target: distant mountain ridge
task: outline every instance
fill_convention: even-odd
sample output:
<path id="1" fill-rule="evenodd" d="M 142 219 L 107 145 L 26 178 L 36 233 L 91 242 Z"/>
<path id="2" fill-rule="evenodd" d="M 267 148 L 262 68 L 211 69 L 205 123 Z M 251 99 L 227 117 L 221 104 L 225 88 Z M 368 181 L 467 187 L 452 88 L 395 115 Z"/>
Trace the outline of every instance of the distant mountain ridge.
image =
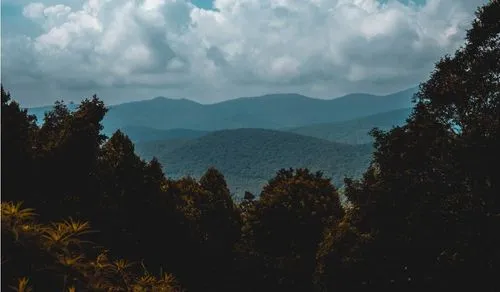
<path id="1" fill-rule="evenodd" d="M 364 117 L 352 120 L 334 123 L 316 124 L 293 128 L 281 129 L 298 134 L 319 138 L 335 142 L 354 144 L 364 144 L 373 142 L 373 137 L 369 136 L 369 131 L 376 127 L 382 130 L 388 130 L 395 126 L 403 125 L 412 112 L 412 108 L 400 109 Z"/>
<path id="2" fill-rule="evenodd" d="M 373 142 L 373 138 L 369 135 L 369 131 L 376 127 L 382 130 L 388 130 L 395 126 L 403 125 L 412 112 L 411 108 L 406 109 L 400 109 L 346 121 L 320 124 L 315 124 L 294 128 L 286 128 L 278 129 L 281 131 L 294 133 L 340 143 L 353 144 L 365 144 Z M 195 138 L 199 138 L 211 132 L 186 129 L 177 129 L 163 130 L 137 126 L 130 126 L 120 129 L 135 143 L 141 143 L 154 142 L 157 146 L 161 145 L 170 149 L 174 145 L 180 145 Z"/>
<path id="3" fill-rule="evenodd" d="M 116 130 L 128 127 L 144 127 L 161 130 L 178 129 L 188 129 L 202 131 L 210 131 L 227 129 L 250 128 L 278 129 L 288 127 L 299 127 L 312 124 L 327 123 L 344 121 L 393 110 L 411 107 L 411 98 L 418 88 L 413 88 L 383 96 L 364 94 L 352 94 L 329 100 L 312 98 L 297 94 L 271 94 L 254 97 L 246 97 L 234 99 L 213 104 L 202 104 L 186 99 L 170 99 L 162 97 L 110 106 L 109 111 L 103 122 L 106 134 L 110 134 Z M 41 111 L 50 109 L 50 107 L 28 109 L 32 112 L 37 112 L 39 117 Z"/>

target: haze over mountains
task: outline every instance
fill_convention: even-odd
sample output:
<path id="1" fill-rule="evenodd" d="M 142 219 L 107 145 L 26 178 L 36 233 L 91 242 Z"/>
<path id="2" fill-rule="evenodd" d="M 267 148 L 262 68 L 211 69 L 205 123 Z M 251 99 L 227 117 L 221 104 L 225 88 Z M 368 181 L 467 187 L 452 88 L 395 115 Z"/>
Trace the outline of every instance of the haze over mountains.
<path id="1" fill-rule="evenodd" d="M 288 127 L 298 127 L 312 124 L 344 121 L 387 111 L 412 107 L 410 98 L 417 88 L 407 90 L 385 96 L 378 96 L 366 94 L 353 94 L 330 100 L 315 99 L 296 94 L 276 94 L 254 97 L 240 98 L 214 104 L 203 105 L 186 99 L 176 100 L 159 97 L 149 100 L 127 103 L 111 107 L 104 121 L 106 131 L 112 132 L 117 129 L 127 126 L 140 126 L 158 129 L 171 129 L 182 128 L 208 131 L 241 128 L 257 128 L 278 129 Z"/>
<path id="2" fill-rule="evenodd" d="M 335 142 L 351 144 L 363 144 L 373 142 L 373 138 L 368 134 L 370 130 L 376 127 L 382 130 L 388 130 L 394 126 L 402 125 L 409 116 L 411 112 L 411 108 L 405 108 L 377 114 L 346 121 L 332 123 L 316 124 L 293 128 L 285 129 L 288 131 L 298 134 L 324 139 Z"/>
<path id="3" fill-rule="evenodd" d="M 411 96 L 416 92 L 417 88 L 412 88 L 384 96 L 379 96 L 367 94 L 352 94 L 329 100 L 317 99 L 295 94 L 273 94 L 256 97 L 244 97 L 213 104 L 202 104 L 186 99 L 170 99 L 163 97 L 111 106 L 104 120 L 105 132 L 109 134 L 118 129 L 131 126 L 136 126 L 158 129 L 187 129 L 208 131 L 241 128 L 258 128 L 277 129 L 289 127 L 298 127 L 313 124 L 344 121 L 393 110 L 411 107 Z M 39 118 L 43 118 L 43 113 L 51 108 L 52 107 L 33 108 L 29 110 Z"/>
<path id="4" fill-rule="evenodd" d="M 313 170 L 320 170 L 333 179 L 334 184 L 341 186 L 345 176 L 358 176 L 367 167 L 372 150 L 372 138 L 367 134 L 375 126 L 385 130 L 403 123 L 410 113 L 411 99 L 417 88 L 409 89 L 384 96 L 365 94 L 352 94 L 329 100 L 316 99 L 296 94 L 273 94 L 256 97 L 240 98 L 213 104 L 201 104 L 185 99 L 170 99 L 162 97 L 111 106 L 103 122 L 105 134 L 109 136 L 118 129 L 127 134 L 136 145 L 136 152 L 146 160 L 156 156 L 164 166 L 167 176 L 178 177 L 189 175 L 199 177 L 209 166 L 214 166 L 224 173 L 232 192 L 239 196 L 248 190 L 257 194 L 268 178 L 281 168 L 307 167 Z M 35 114 L 39 121 L 43 120 L 43 114 L 52 107 L 30 108 L 29 113 Z M 73 110 L 77 106 L 70 104 L 69 108 Z"/>

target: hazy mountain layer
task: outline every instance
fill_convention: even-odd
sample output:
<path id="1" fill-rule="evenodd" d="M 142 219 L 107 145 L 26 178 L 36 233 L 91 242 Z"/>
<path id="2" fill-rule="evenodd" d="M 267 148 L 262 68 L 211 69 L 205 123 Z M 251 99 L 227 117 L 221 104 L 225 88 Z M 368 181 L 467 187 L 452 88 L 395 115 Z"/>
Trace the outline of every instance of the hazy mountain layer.
<path id="1" fill-rule="evenodd" d="M 364 144 L 373 142 L 373 138 L 369 135 L 369 131 L 375 127 L 376 127 L 382 130 L 388 130 L 395 126 L 403 125 L 411 112 L 410 108 L 407 109 L 402 109 L 369 116 L 343 122 L 319 124 L 310 125 L 296 128 L 286 129 L 288 131 L 299 134 L 324 139 L 335 142 L 354 144 Z"/>
<path id="2" fill-rule="evenodd" d="M 273 94 L 256 97 L 239 98 L 218 103 L 205 105 L 185 99 L 169 99 L 163 97 L 111 106 L 103 122 L 106 134 L 110 134 L 116 130 L 131 127 L 143 127 L 155 129 L 188 129 L 206 131 L 241 128 L 257 128 L 278 129 L 288 127 L 299 127 L 314 124 L 344 121 L 393 110 L 411 107 L 411 98 L 416 89 L 412 88 L 407 90 L 384 96 L 378 96 L 367 94 L 353 94 L 329 100 L 316 99 L 296 94 Z M 29 109 L 41 119 L 43 118 L 43 112 L 49 110 L 49 107 Z"/>

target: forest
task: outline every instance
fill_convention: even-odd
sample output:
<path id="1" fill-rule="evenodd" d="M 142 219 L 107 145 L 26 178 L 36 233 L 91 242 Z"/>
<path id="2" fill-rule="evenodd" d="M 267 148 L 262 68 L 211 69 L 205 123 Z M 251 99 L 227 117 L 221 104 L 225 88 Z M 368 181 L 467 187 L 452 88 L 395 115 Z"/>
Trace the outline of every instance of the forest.
<path id="1" fill-rule="evenodd" d="M 242 199 L 246 190 L 257 194 L 269 178 L 273 176 L 280 168 L 287 167 L 299 168 L 306 167 L 312 171 L 320 170 L 326 175 L 332 178 L 332 183 L 336 186 L 341 186 L 345 175 L 359 177 L 367 167 L 373 149 L 371 144 L 357 145 L 350 145 L 337 143 L 287 132 L 264 129 L 238 129 L 211 132 L 200 138 L 178 143 L 179 139 L 135 144 L 136 153 L 142 158 L 147 159 L 157 157 L 170 177 L 177 178 L 188 175 L 199 178 L 210 167 L 215 167 L 223 173 L 228 186 L 231 192 L 238 199 Z"/>
<path id="2" fill-rule="evenodd" d="M 107 108 L 97 96 L 82 101 L 73 112 L 61 101 L 45 117 L 41 125 L 18 104 L 7 90 L 1 89 L 2 172 L 1 193 L 1 270 L 1 291 L 350 291 L 382 289 L 386 291 L 456 291 L 461 290 L 500 291 L 500 176 L 496 169 L 500 164 L 500 1 L 494 0 L 478 9 L 463 46 L 452 55 L 442 57 L 427 81 L 422 83 L 414 97 L 414 106 L 407 122 L 388 131 L 373 129 L 374 152 L 369 166 L 360 179 L 344 179 L 346 204 L 340 202 L 339 193 L 328 176 L 304 168 L 279 170 L 265 185 L 259 194 L 246 193 L 239 203 L 231 197 L 223 173 L 214 168 L 207 169 L 201 178 L 169 178 L 156 158 L 146 161 L 137 156 L 132 141 L 119 130 L 107 138 L 102 131 Z"/>

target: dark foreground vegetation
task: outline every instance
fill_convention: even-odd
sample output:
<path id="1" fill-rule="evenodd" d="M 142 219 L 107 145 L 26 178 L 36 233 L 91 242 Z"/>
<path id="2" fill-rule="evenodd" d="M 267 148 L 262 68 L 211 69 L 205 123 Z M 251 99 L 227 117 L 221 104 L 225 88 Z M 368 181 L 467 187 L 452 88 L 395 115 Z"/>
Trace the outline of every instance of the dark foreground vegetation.
<path id="1" fill-rule="evenodd" d="M 134 145 L 123 133 L 117 132 L 108 139 L 100 134 L 102 120 L 106 112 L 104 104 L 96 97 L 82 102 L 72 114 L 60 103 L 48 114 L 40 128 L 2 88 L 2 291 L 174 291 L 182 289 L 190 291 L 368 291 L 438 291 L 499 291 L 500 233 L 500 177 L 497 169 L 500 164 L 500 3 L 492 1 L 480 9 L 467 38 L 466 45 L 451 57 L 444 57 L 437 65 L 430 79 L 419 88 L 414 109 L 406 124 L 386 132 L 374 130 L 375 152 L 371 164 L 360 181 L 346 180 L 347 205 L 341 206 L 337 192 L 328 178 L 305 169 L 281 170 L 265 185 L 258 199 L 248 192 L 238 205 L 230 197 L 223 175 L 215 169 L 209 169 L 198 181 L 190 178 L 175 180 L 165 178 L 158 160 L 144 162 L 134 154 Z"/>

